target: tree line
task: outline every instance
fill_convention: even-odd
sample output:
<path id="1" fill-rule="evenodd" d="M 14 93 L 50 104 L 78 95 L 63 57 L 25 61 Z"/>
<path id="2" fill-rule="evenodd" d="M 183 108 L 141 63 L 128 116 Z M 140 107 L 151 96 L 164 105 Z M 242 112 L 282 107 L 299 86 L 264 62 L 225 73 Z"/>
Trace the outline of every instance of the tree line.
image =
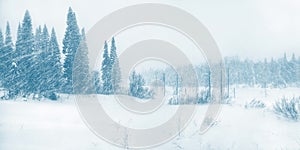
<path id="1" fill-rule="evenodd" d="M 0 29 L 0 76 L 1 86 L 6 92 L 2 99 L 12 99 L 18 97 L 26 97 L 33 96 L 33 99 L 39 99 L 43 97 L 55 100 L 58 98 L 57 93 L 75 94 L 88 94 L 95 93 L 108 95 L 121 93 L 125 90 L 120 88 L 121 76 L 115 38 L 111 38 L 110 50 L 106 41 L 104 42 L 103 53 L 103 58 L 101 67 L 95 71 L 89 71 L 88 49 L 84 27 L 80 30 L 78 25 L 75 12 L 69 7 L 66 24 L 67 25 L 62 43 L 62 50 L 60 50 L 54 27 L 50 34 L 47 26 L 38 26 L 33 33 L 32 20 L 29 11 L 26 10 L 23 20 L 18 26 L 16 43 L 12 40 L 10 24 L 7 22 L 4 36 Z M 142 93 L 147 94 L 143 89 L 144 84 L 142 76 L 134 72 L 131 74 L 129 88 L 125 91 L 130 95 L 142 98 Z M 74 82 L 74 80 L 79 81 L 81 82 Z"/>
<path id="2" fill-rule="evenodd" d="M 17 33 L 17 38 L 15 43 L 13 42 L 11 34 L 10 24 L 7 21 L 5 37 L 0 29 L 0 50 L 1 54 L 0 60 L 1 70 L 0 74 L 2 86 L 7 92 L 3 98 L 10 99 L 20 96 L 27 97 L 33 94 L 33 98 L 37 98 L 46 97 L 52 99 L 57 99 L 57 93 L 66 93 L 70 94 L 74 92 L 72 88 L 81 88 L 80 92 L 85 93 L 89 90 L 87 85 L 91 82 L 90 73 L 88 63 L 88 51 L 84 29 L 79 30 L 75 13 L 70 7 L 67 16 L 67 26 L 63 40 L 62 53 L 59 46 L 54 28 L 52 27 L 50 35 L 46 25 L 37 27 L 34 34 L 33 31 L 32 20 L 28 9 L 25 13 L 22 23 L 19 23 Z M 79 85 L 73 85 L 72 80 L 73 67 L 76 69 L 80 69 L 78 76 L 83 80 Z M 76 52 L 79 57 L 77 62 L 73 62 Z"/>
<path id="3" fill-rule="evenodd" d="M 32 19 L 28 10 L 27 10 L 22 21 L 18 24 L 16 43 L 12 38 L 10 24 L 7 22 L 4 35 L 0 29 L 0 76 L 1 86 L 6 92 L 3 98 L 10 99 L 20 96 L 27 97 L 31 95 L 35 98 L 39 98 L 46 97 L 52 99 L 57 99 L 57 93 L 75 94 L 98 93 L 107 95 L 121 93 L 142 98 L 146 95 L 151 95 L 149 89 L 144 88 L 145 84 L 152 82 L 153 78 L 164 75 L 164 83 L 168 86 L 193 86 L 197 84 L 200 86 L 209 87 L 210 83 L 210 69 L 207 64 L 203 64 L 195 66 L 184 66 L 175 71 L 171 67 L 163 70 L 151 70 L 142 75 L 133 71 L 129 79 L 129 88 L 124 90 L 120 87 L 121 75 L 115 38 L 111 39 L 110 48 L 105 40 L 104 43 L 101 68 L 95 71 L 89 71 L 88 49 L 85 32 L 84 28 L 80 29 L 78 25 L 75 12 L 70 7 L 67 14 L 67 25 L 62 43 L 62 50 L 60 49 L 54 28 L 49 31 L 47 26 L 38 26 L 33 33 Z M 229 57 L 225 58 L 226 74 L 228 85 L 236 84 L 241 85 L 267 87 L 277 87 L 300 86 L 299 71 L 300 58 L 297 59 L 294 53 L 289 60 L 285 53 L 282 58 L 261 61 L 255 62 L 248 59 L 242 60 L 237 57 Z M 192 73 L 194 73 L 193 69 L 195 69 L 198 79 L 198 83 L 189 82 L 188 79 L 182 84 L 177 72 L 182 72 L 187 76 Z M 75 70 L 77 76 L 74 76 L 82 82 L 73 82 L 74 75 L 72 75 Z M 75 61 L 75 54 L 78 61 Z"/>
<path id="4" fill-rule="evenodd" d="M 296 87 L 300 87 L 300 57 L 296 58 L 295 54 L 288 58 L 285 52 L 282 57 L 278 58 L 264 59 L 265 60 L 255 61 L 248 59 L 243 60 L 236 56 L 232 57 L 227 57 L 224 59 L 225 75 L 226 79 L 225 83 L 231 85 L 249 86 L 250 87 L 275 88 Z M 163 74 L 166 76 L 166 85 L 175 87 L 178 82 L 180 86 L 197 86 L 208 87 L 210 83 L 210 69 L 208 65 L 204 63 L 199 65 L 191 66 L 186 66 L 180 67 L 175 70 L 171 67 L 168 67 L 164 69 L 156 70 L 151 69 L 143 73 L 145 79 L 147 83 L 151 83 L 153 76 L 162 80 Z M 181 77 L 179 77 L 179 82 L 177 73 L 183 73 L 188 76 L 194 73 L 196 72 L 198 79 L 198 83 L 189 82 L 187 78 L 185 83 L 181 83 Z M 186 84 L 188 85 L 181 85 Z"/>

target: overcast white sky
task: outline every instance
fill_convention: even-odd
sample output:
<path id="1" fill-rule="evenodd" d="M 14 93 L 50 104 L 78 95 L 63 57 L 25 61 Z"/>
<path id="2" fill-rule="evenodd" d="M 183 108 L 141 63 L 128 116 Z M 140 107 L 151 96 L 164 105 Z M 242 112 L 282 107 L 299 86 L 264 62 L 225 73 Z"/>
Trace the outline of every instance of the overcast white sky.
<path id="1" fill-rule="evenodd" d="M 265 57 L 275 57 L 282 56 L 285 50 L 289 56 L 293 53 L 300 57 L 300 0 L 226 0 L 228 1 L 220 0 L 153 0 L 62 0 L 0 0 L 0 26 L 3 32 L 6 21 L 10 21 L 15 38 L 18 22 L 22 20 L 25 10 L 28 9 L 32 17 L 34 26 L 46 24 L 50 27 L 55 26 L 61 44 L 66 25 L 66 13 L 70 5 L 76 13 L 78 22 L 81 27 L 85 27 L 87 31 L 99 20 L 104 16 L 120 8 L 134 4 L 149 2 L 162 3 L 176 6 L 183 9 L 197 17 L 211 32 L 218 44 L 223 56 L 228 56 L 237 55 L 244 58 L 261 59 Z M 124 43 L 121 37 L 117 39 L 119 43 L 119 47 L 124 48 L 132 43 Z M 135 32 L 146 32 L 148 31 L 136 30 Z M 127 35 L 134 34 L 129 32 Z M 182 47 L 191 47 L 187 45 Z"/>

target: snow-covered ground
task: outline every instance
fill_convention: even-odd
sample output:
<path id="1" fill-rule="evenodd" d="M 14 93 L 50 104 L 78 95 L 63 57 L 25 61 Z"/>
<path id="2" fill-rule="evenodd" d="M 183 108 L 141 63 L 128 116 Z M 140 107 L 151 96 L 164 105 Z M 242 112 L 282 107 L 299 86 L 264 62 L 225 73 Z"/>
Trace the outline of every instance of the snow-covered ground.
<path id="1" fill-rule="evenodd" d="M 300 122 L 291 121 L 277 116 L 273 111 L 272 104 L 282 97 L 294 97 L 299 96 L 300 88 L 273 89 L 269 89 L 253 88 L 235 88 L 236 97 L 231 104 L 222 105 L 222 109 L 217 120 L 212 128 L 202 135 L 198 131 L 208 105 L 201 105 L 197 106 L 197 111 L 187 128 L 178 136 L 172 140 L 153 149 L 300 149 Z M 30 100 L 26 101 L 19 100 L 13 101 L 0 101 L 0 150 L 37 149 L 99 149 L 122 149 L 111 145 L 95 136 L 84 123 L 81 118 L 74 100 L 74 96 L 67 96 L 63 95 L 59 101 L 51 101 L 47 100 L 37 101 Z M 146 115 L 139 115 L 128 112 L 124 109 L 115 101 L 113 96 L 108 96 L 98 95 L 99 101 L 112 119 L 124 125 L 135 128 L 146 128 L 161 124 L 173 115 L 178 106 L 163 105 L 162 107 L 152 114 Z M 262 109 L 258 108 L 253 108 L 245 109 L 244 104 L 254 99 L 262 101 L 268 106 Z"/>

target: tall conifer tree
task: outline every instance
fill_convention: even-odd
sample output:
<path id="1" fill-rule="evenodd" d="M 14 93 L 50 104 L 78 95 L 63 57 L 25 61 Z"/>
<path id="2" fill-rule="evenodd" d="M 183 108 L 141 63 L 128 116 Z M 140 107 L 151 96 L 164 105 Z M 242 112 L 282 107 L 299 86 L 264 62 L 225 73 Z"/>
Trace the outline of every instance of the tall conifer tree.
<path id="1" fill-rule="evenodd" d="M 63 41 L 63 53 L 65 56 L 63 68 L 64 68 L 64 73 L 63 75 L 65 82 L 63 89 L 64 92 L 67 93 L 71 93 L 73 92 L 72 81 L 72 72 L 74 60 L 74 57 L 79 45 L 81 37 L 77 23 L 76 16 L 70 6 L 67 17 L 67 26 L 65 34 Z"/>

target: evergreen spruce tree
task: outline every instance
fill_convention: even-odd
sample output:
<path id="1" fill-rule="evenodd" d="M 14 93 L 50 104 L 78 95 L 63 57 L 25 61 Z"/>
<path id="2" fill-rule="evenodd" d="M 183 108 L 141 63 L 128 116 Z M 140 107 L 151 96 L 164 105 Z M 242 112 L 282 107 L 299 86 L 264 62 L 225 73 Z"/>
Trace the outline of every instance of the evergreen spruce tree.
<path id="1" fill-rule="evenodd" d="M 262 85 L 263 88 L 267 88 L 267 87 L 270 82 L 270 77 L 271 75 L 268 62 L 266 58 L 264 60 L 263 67 L 263 71 L 261 71 L 265 74 L 262 76 L 263 87 Z"/>
<path id="2" fill-rule="evenodd" d="M 11 33 L 9 22 L 7 22 L 5 34 L 5 42 L 4 40 L 5 46 L 11 46 L 13 49 L 13 43 Z"/>
<path id="3" fill-rule="evenodd" d="M 56 35 L 54 28 L 52 28 L 50 41 L 49 46 L 50 56 L 51 54 L 50 64 L 48 65 L 52 66 L 51 70 L 52 74 L 52 82 L 50 85 L 51 90 L 54 92 L 58 92 L 61 90 L 62 78 L 62 69 L 61 58 L 59 46 Z"/>
<path id="4" fill-rule="evenodd" d="M 101 85 L 100 80 L 100 73 L 97 71 L 93 71 L 92 75 L 93 73 L 93 77 L 94 89 L 93 89 L 96 94 L 101 94 L 101 87 L 100 83 Z"/>
<path id="5" fill-rule="evenodd" d="M 34 47 L 35 51 L 38 51 L 42 49 L 41 46 L 42 41 L 41 43 L 42 35 L 42 31 L 41 26 L 39 26 L 36 28 L 35 35 L 35 49 Z"/>
<path id="6" fill-rule="evenodd" d="M 44 25 L 41 38 L 41 49 L 45 51 L 48 51 L 49 43 L 49 34 L 48 29 L 46 25 Z"/>
<path id="7" fill-rule="evenodd" d="M 4 39 L 3 34 L 1 28 L 0 31 L 0 48 L 1 50 L 4 46 Z"/>
<path id="8" fill-rule="evenodd" d="M 70 7 L 68 12 L 67 19 L 67 26 L 65 34 L 63 41 L 63 53 L 65 56 L 64 65 L 63 63 L 64 72 L 63 76 L 65 81 L 64 88 L 63 86 L 63 91 L 66 93 L 71 93 L 73 92 L 72 81 L 72 72 L 74 60 L 74 57 L 79 45 L 81 37 L 77 23 L 76 16 L 75 14 Z"/>
<path id="9" fill-rule="evenodd" d="M 15 52 L 15 56 L 14 57 L 16 58 L 15 62 L 16 60 L 17 62 L 17 58 L 15 57 L 21 56 L 21 51 L 19 51 L 23 48 L 21 48 L 22 44 L 22 29 L 21 24 L 19 21 L 17 32 L 17 36 L 15 49 L 16 51 Z"/>
<path id="10" fill-rule="evenodd" d="M 106 95 L 112 94 L 113 91 L 112 90 L 111 73 L 111 62 L 108 51 L 108 46 L 106 40 L 104 46 L 103 59 L 101 69 L 101 73 L 102 73 L 101 77 L 103 85 L 102 86 L 102 93 Z"/>
<path id="11" fill-rule="evenodd" d="M 259 86 L 264 87 L 265 82 L 264 81 L 264 75 L 265 77 L 264 71 L 264 67 L 263 62 L 259 61 L 258 62 L 254 62 L 253 65 L 253 75 L 254 75 L 253 77 L 255 82 L 253 83 L 256 85 L 261 85 Z"/>
<path id="12" fill-rule="evenodd" d="M 299 71 L 297 67 L 298 63 L 297 65 L 297 61 L 294 53 L 293 52 L 292 57 L 289 63 L 291 68 L 291 76 L 290 81 L 293 85 L 294 84 L 297 82 L 297 78 L 299 78 L 299 76 L 297 76 L 297 69 Z"/>
<path id="13" fill-rule="evenodd" d="M 33 70 L 35 79 L 34 78 L 35 85 L 34 83 L 36 90 L 35 88 L 35 93 L 39 95 L 39 99 L 41 96 L 48 97 L 50 89 L 50 84 L 53 79 L 51 78 L 52 74 L 52 70 L 51 69 L 53 66 L 50 65 L 51 59 L 51 54 L 49 50 L 49 34 L 48 29 L 46 25 L 45 24 L 41 32 L 35 33 L 41 35 L 36 35 L 36 37 L 38 36 L 41 38 L 36 40 L 38 40 L 38 47 L 41 49 L 36 50 L 35 57 L 33 61 L 35 62 L 33 66 L 34 69 L 35 67 L 35 70 Z"/>
<path id="14" fill-rule="evenodd" d="M 288 61 L 286 54 L 287 53 L 284 53 L 284 57 L 280 60 L 279 61 L 278 65 L 281 65 L 277 67 L 280 67 L 279 74 L 281 78 L 282 76 L 282 81 L 283 81 L 282 85 L 284 86 L 288 86 L 286 85 L 289 84 L 292 76 L 292 69 L 289 62 Z"/>
<path id="15" fill-rule="evenodd" d="M 115 41 L 114 37 L 113 36 L 111 43 L 110 60 L 111 65 L 112 69 L 111 73 L 112 77 L 111 79 L 112 85 L 112 89 L 114 93 L 115 93 L 119 92 L 120 88 L 121 76 L 121 71 L 120 71 L 118 55 L 117 56 Z"/>
<path id="16" fill-rule="evenodd" d="M 281 66 L 282 62 L 280 61 L 277 62 L 277 61 L 272 58 L 269 66 L 270 67 L 271 79 L 270 77 L 271 85 L 272 83 L 273 87 L 278 88 L 276 87 L 281 87 L 285 86 L 285 84 L 284 80 L 281 75 Z"/>
<path id="17" fill-rule="evenodd" d="M 3 74 L 5 70 L 4 66 L 5 68 L 4 60 L 3 60 L 5 56 L 4 53 L 3 49 L 4 45 L 4 42 L 2 30 L 0 28 L 0 55 L 1 53 L 0 58 L 0 80 L 3 81 L 3 77 L 2 74 Z"/>
<path id="18" fill-rule="evenodd" d="M 27 96 L 34 91 L 32 84 L 34 84 L 31 69 L 30 69 L 33 64 L 33 54 L 32 54 L 34 50 L 34 38 L 32 30 L 32 24 L 30 15 L 28 10 L 26 10 L 24 18 L 21 26 L 18 31 L 18 37 L 16 45 L 17 46 L 16 53 L 17 54 L 16 59 L 16 63 L 18 71 L 18 84 L 19 88 L 21 91 L 22 96 Z"/>
<path id="19" fill-rule="evenodd" d="M 17 66 L 15 62 L 15 58 L 14 51 L 13 47 L 14 47 L 11 34 L 10 26 L 8 22 L 7 22 L 5 34 L 5 40 L 3 50 L 3 55 L 7 61 L 5 61 L 5 67 L 4 65 L 6 71 L 2 72 L 5 73 L 1 75 L 3 75 L 3 87 L 7 89 L 8 91 L 7 98 L 14 98 L 19 92 L 18 84 L 17 83 L 19 82 L 17 77 L 18 73 Z"/>
<path id="20" fill-rule="evenodd" d="M 148 98 L 150 94 L 148 93 L 150 92 L 145 89 L 144 88 L 145 82 L 142 76 L 143 75 L 138 74 L 134 71 L 133 71 L 130 76 L 129 81 L 130 79 L 129 91 L 129 95 L 140 98 Z"/>
<path id="21" fill-rule="evenodd" d="M 43 43 L 41 47 L 43 48 L 40 57 L 40 63 L 41 69 L 40 67 L 41 72 L 40 79 L 40 83 L 41 83 L 39 88 L 40 92 L 43 96 L 52 100 L 57 100 L 58 97 L 56 93 L 60 91 L 60 87 L 62 82 L 62 66 L 60 62 L 60 53 L 59 46 L 57 41 L 56 34 L 54 28 L 52 28 L 51 35 L 50 39 L 49 40 L 48 30 L 46 26 L 45 26 L 43 30 L 42 43 Z"/>
<path id="22" fill-rule="evenodd" d="M 255 82 L 254 77 L 255 73 L 254 75 L 253 68 L 253 62 L 250 60 L 245 60 L 244 63 L 244 75 L 243 73 L 244 82 L 248 85 L 253 86 Z"/>
<path id="23" fill-rule="evenodd" d="M 34 49 L 34 38 L 32 28 L 32 22 L 31 17 L 28 10 L 26 10 L 22 24 L 21 29 L 21 45 L 20 49 L 21 51 L 22 49 L 21 54 L 30 55 Z"/>
<path id="24" fill-rule="evenodd" d="M 5 79 L 4 80 L 4 75 L 7 70 L 6 62 L 5 58 L 6 60 L 6 54 L 4 48 L 4 40 L 2 31 L 0 28 L 0 81 L 2 85 L 3 83 Z"/>
<path id="25" fill-rule="evenodd" d="M 34 57 L 33 53 L 34 49 L 34 37 L 32 29 L 32 24 L 31 17 L 28 10 L 27 12 L 26 10 L 22 26 L 22 42 L 21 51 L 23 55 L 21 59 L 20 60 L 19 66 L 21 70 L 21 73 L 24 79 L 25 83 L 23 88 L 23 92 L 24 96 L 28 96 L 28 94 L 30 94 L 34 92 L 34 89 L 33 89 L 35 82 L 34 83 L 34 78 L 32 77 L 33 73 L 31 69 L 34 64 L 35 66 L 35 63 L 33 59 Z"/>
<path id="26" fill-rule="evenodd" d="M 86 41 L 85 31 L 83 28 L 81 32 L 82 33 L 81 37 L 81 41 L 79 46 L 77 50 L 76 58 L 74 64 L 74 68 L 73 77 L 75 82 L 73 84 L 74 91 L 75 93 L 86 94 L 88 93 L 90 88 L 89 84 L 90 80 L 89 68 L 88 55 L 88 49 Z"/>
<path id="27" fill-rule="evenodd" d="M 35 95 L 34 98 L 40 98 L 41 94 L 40 96 L 41 77 L 42 72 L 43 74 L 43 68 L 41 65 L 41 64 L 44 60 L 40 58 L 42 50 L 41 45 L 42 33 L 41 26 L 39 26 L 36 30 L 34 37 L 34 48 L 32 61 L 33 61 L 32 65 L 30 68 L 31 70 L 33 83 L 31 85 L 32 91 Z"/>

